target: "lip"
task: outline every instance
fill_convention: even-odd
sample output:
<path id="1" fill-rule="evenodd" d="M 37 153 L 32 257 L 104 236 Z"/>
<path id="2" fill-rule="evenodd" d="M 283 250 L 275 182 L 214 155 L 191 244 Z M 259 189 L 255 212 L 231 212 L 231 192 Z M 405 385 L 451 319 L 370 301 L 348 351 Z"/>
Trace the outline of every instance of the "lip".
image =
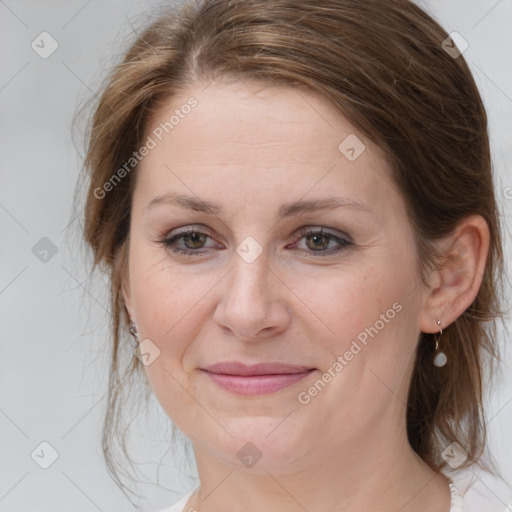
<path id="1" fill-rule="evenodd" d="M 290 364 L 278 363 L 263 363 L 248 365 L 235 361 L 224 361 L 204 368 L 207 372 L 214 373 L 221 373 L 227 375 L 237 375 L 241 376 L 252 375 L 272 375 L 283 374 L 300 373 L 312 369 L 311 366 L 302 366 Z"/>
<path id="2" fill-rule="evenodd" d="M 210 366 L 202 370 L 218 385 L 222 388 L 233 393 L 243 395 L 257 395 L 271 393 L 289 386 L 301 380 L 313 372 L 315 368 L 279 363 L 263 363 L 252 365 L 248 365 L 238 362 L 222 362 Z"/>

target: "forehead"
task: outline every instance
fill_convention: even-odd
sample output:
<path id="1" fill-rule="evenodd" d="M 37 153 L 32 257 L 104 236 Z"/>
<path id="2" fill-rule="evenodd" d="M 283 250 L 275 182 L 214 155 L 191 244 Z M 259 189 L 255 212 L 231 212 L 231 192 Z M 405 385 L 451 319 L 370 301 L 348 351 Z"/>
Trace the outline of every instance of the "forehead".
<path id="1" fill-rule="evenodd" d="M 194 84 L 187 93 L 174 96 L 161 105 L 151 119 L 146 130 L 148 134 L 162 125 L 174 117 L 171 129 L 162 136 L 171 144 L 171 140 L 175 141 L 175 149 L 182 148 L 190 152 L 199 152 L 201 148 L 206 146 L 228 158 L 231 152 L 224 147 L 245 143 L 247 151 L 271 154 L 273 149 L 267 150 L 264 146 L 276 148 L 295 146 L 293 154 L 286 155 L 300 161 L 308 154 L 316 160 L 324 160 L 310 142 L 323 140 L 322 148 L 332 144 L 336 150 L 341 141 L 351 134 L 355 135 L 357 130 L 324 99 L 313 93 L 290 87 L 271 85 L 260 81 L 247 80 L 216 82 L 208 84 Z M 190 96 L 198 103 L 192 110 L 185 106 Z M 195 138 L 189 138 L 192 131 Z M 186 145 L 180 144 L 186 140 Z"/>
<path id="2" fill-rule="evenodd" d="M 282 198 L 317 198 L 335 190 L 341 195 L 378 204 L 383 201 L 382 190 L 390 189 L 386 201 L 393 192 L 386 156 L 383 151 L 354 127 L 328 103 L 317 95 L 296 88 L 268 85 L 260 81 L 215 82 L 208 84 L 195 84 L 185 93 L 174 96 L 159 107 L 146 127 L 145 137 L 151 137 L 157 143 L 137 168 L 139 193 L 148 201 L 168 190 L 193 193 L 205 199 L 214 198 L 218 201 L 235 193 L 264 201 L 274 200 L 283 203 Z M 351 145 L 355 151 L 346 153 Z"/>

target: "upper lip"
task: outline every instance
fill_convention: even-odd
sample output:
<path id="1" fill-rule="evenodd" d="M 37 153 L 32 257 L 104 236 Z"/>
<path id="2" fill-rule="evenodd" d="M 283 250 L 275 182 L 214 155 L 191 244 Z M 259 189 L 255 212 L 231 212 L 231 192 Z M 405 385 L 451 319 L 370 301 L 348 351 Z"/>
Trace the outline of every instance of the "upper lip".
<path id="1" fill-rule="evenodd" d="M 239 375 L 243 376 L 256 375 L 287 374 L 300 373 L 314 369 L 310 367 L 288 364 L 272 362 L 255 364 L 253 365 L 246 365 L 240 362 L 230 362 L 229 361 L 216 363 L 203 369 L 209 372 L 214 373 L 232 375 Z"/>

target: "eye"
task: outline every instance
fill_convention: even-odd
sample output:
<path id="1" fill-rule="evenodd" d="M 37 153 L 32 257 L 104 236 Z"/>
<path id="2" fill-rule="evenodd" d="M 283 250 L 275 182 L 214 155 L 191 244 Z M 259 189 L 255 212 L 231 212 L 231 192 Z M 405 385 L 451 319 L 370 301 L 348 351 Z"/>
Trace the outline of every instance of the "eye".
<path id="1" fill-rule="evenodd" d="M 323 231 L 324 228 L 319 229 L 305 228 L 299 231 L 300 240 L 304 237 L 307 248 L 312 250 L 302 249 L 306 252 L 313 253 L 315 257 L 318 256 L 324 257 L 340 251 L 346 248 L 354 245 L 348 235 L 340 236 L 333 233 Z M 188 228 L 171 236 L 163 236 L 158 241 L 168 249 L 175 253 L 188 256 L 190 255 L 199 256 L 205 252 L 205 244 L 208 238 L 211 238 L 208 233 L 192 228 Z M 177 241 L 182 241 L 185 247 L 177 247 Z M 329 244 L 335 242 L 336 247 L 328 249 Z"/>
<path id="2" fill-rule="evenodd" d="M 323 231 L 324 228 L 319 229 L 305 228 L 299 232 L 300 237 L 300 241 L 303 237 L 305 240 L 306 247 L 313 250 L 307 252 L 317 253 L 315 256 L 325 257 L 341 251 L 346 248 L 354 245 L 353 243 L 347 235 L 341 236 L 328 232 Z M 336 247 L 326 250 L 331 242 L 335 242 Z"/>
<path id="3" fill-rule="evenodd" d="M 200 251 L 197 249 L 201 249 L 207 238 L 210 238 L 209 234 L 193 228 L 189 228 L 170 237 L 166 236 L 159 240 L 165 247 L 176 253 L 184 255 L 200 255 L 205 251 Z M 185 248 L 176 247 L 175 244 L 179 239 L 183 239 L 183 243 L 185 244 Z"/>

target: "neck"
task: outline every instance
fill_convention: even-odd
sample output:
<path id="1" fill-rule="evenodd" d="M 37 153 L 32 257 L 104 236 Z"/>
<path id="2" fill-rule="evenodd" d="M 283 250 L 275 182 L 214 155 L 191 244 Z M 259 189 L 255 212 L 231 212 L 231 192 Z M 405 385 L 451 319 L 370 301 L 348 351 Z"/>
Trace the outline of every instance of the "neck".
<path id="1" fill-rule="evenodd" d="M 412 449 L 407 441 L 405 430 L 399 434 L 380 431 L 372 435 L 370 431 L 362 433 L 359 442 L 337 446 L 319 441 L 314 453 L 303 460 L 294 462 L 293 467 L 287 466 L 269 468 L 258 464 L 249 469 L 226 464 L 201 447 L 194 445 L 200 483 L 200 489 L 189 501 L 186 511 L 192 506 L 200 512 L 233 512 L 241 510 L 248 512 L 258 512 L 263 508 L 270 512 L 302 512 L 306 510 L 324 510 L 350 512 L 368 512 L 378 510 L 399 510 L 403 512 L 434 511 L 450 512 L 450 491 L 446 478 L 433 471 Z M 387 438 L 391 442 L 382 442 Z"/>

